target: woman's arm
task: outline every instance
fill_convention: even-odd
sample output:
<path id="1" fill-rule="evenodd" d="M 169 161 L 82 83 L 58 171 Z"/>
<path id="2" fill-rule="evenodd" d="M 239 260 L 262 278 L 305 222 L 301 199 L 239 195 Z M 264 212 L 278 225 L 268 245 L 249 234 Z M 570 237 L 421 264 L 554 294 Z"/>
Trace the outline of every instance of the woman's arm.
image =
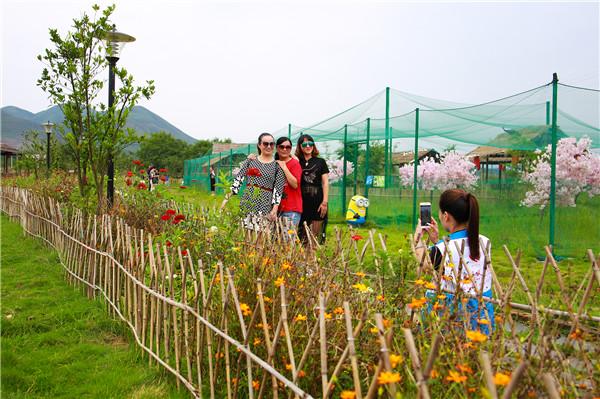
<path id="1" fill-rule="evenodd" d="M 322 176 L 323 200 L 318 209 L 319 214 L 323 217 L 327 214 L 328 204 L 329 179 L 328 178 L 329 174 L 325 172 Z"/>
<path id="2" fill-rule="evenodd" d="M 298 181 L 297 179 L 288 168 L 286 162 L 278 160 L 277 162 L 283 171 L 285 175 L 287 181 L 290 186 L 295 190 L 298 186 Z"/>

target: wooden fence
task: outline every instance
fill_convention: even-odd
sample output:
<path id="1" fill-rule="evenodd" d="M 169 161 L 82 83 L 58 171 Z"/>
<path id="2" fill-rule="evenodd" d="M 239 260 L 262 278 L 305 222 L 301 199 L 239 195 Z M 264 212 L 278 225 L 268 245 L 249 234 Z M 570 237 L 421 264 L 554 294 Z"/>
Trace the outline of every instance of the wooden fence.
<path id="1" fill-rule="evenodd" d="M 385 237 L 371 231 L 360 246 L 357 239 L 335 229 L 333 249 L 321 251 L 313 239 L 308 250 L 288 242 L 280 235 L 260 235 L 239 229 L 239 247 L 229 248 L 237 259 L 235 264 L 207 251 L 196 259 L 180 248 L 169 248 L 166 244 L 110 215 L 86 216 L 80 211 L 15 187 L 1 187 L 2 211 L 22 224 L 24 231 L 45 241 L 58 252 L 69 283 L 82 288 L 90 298 L 101 297 L 110 312 L 129 326 L 138 346 L 147 354 L 150 365 L 156 364 L 170 372 L 195 397 L 328 397 L 334 395 L 350 398 L 371 398 L 381 395 L 396 397 L 397 391 L 426 398 L 448 391 L 458 396 L 471 396 L 473 387 L 481 385 L 491 398 L 537 394 L 557 398 L 561 395 L 583 397 L 598 391 L 599 366 L 598 353 L 599 317 L 586 312 L 600 285 L 598 259 L 589 250 L 590 269 L 575 291 L 564 284 L 560 270 L 549 249 L 535 291 L 527 287 L 518 259 L 503 247 L 514 272 L 508 284 L 500 285 L 487 252 L 488 268 L 493 277 L 497 321 L 502 325 L 481 346 L 465 339 L 466 322 L 446 313 L 443 317 L 427 316 L 418 307 L 408 308 L 411 298 L 422 296 L 425 288 L 406 279 L 401 267 L 387 253 Z M 558 294 L 566 309 L 554 309 L 539 304 L 551 268 L 562 290 Z M 457 361 L 471 362 L 472 381 L 452 381 Z M 419 277 L 441 278 L 423 258 L 418 267 Z M 510 382 L 499 390 L 494 374 L 502 370 L 510 374 Z M 526 304 L 510 300 L 518 292 L 528 299 Z"/>

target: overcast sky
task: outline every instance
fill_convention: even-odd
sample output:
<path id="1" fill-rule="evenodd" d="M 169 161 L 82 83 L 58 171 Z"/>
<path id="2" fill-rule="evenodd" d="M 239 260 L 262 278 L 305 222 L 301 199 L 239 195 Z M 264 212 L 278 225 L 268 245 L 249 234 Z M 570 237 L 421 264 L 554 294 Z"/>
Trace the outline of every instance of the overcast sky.
<path id="1" fill-rule="evenodd" d="M 465 103 L 478 103 L 502 97 L 550 82 L 553 72 L 558 72 L 561 82 L 599 89 L 599 2 L 577 3 L 538 2 L 534 3 L 467 3 L 349 2 L 241 2 L 147 1 L 119 1 L 112 19 L 118 30 L 135 36 L 137 41 L 125 47 L 119 65 L 127 68 L 138 81 L 155 79 L 157 92 L 151 100 L 140 103 L 195 138 L 229 137 L 237 141 L 250 142 L 262 131 L 274 131 L 290 123 L 306 127 L 363 101 L 387 86 L 424 96 Z M 78 0 L 29 1 L 25 0 L 1 0 L 2 106 L 14 105 L 37 113 L 51 105 L 45 94 L 35 84 L 43 66 L 34 58 L 50 45 L 48 28 L 53 27 L 64 33 L 68 30 L 72 19 L 90 11 L 94 2 Z M 112 2 L 97 1 L 102 7 Z"/>

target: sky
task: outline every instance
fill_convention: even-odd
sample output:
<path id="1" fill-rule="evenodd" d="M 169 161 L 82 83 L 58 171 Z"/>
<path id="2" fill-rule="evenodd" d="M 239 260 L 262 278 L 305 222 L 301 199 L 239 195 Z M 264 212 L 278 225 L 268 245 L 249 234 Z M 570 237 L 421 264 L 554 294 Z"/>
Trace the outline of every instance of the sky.
<path id="1" fill-rule="evenodd" d="M 309 126 L 367 99 L 387 86 L 428 97 L 470 104 L 486 102 L 550 82 L 554 71 L 563 83 L 599 89 L 599 3 L 547 2 L 523 3 L 454 2 L 304 1 L 253 2 L 159 1 L 120 0 L 112 19 L 119 31 L 135 36 L 137 40 L 124 48 L 119 64 L 132 73 L 138 82 L 154 79 L 157 91 L 151 100 L 139 102 L 194 138 L 203 139 L 216 137 L 231 138 L 237 142 L 253 142 L 260 132 L 278 130 L 288 125 Z M 69 30 L 72 19 L 91 12 L 91 5 L 97 3 L 103 7 L 113 2 L 78 0 L 31 1 L 27 0 L 1 0 L 1 106 L 14 105 L 37 113 L 51 105 L 46 95 L 35 83 L 43 67 L 36 57 L 50 44 L 48 28 L 56 28 L 63 34 Z"/>

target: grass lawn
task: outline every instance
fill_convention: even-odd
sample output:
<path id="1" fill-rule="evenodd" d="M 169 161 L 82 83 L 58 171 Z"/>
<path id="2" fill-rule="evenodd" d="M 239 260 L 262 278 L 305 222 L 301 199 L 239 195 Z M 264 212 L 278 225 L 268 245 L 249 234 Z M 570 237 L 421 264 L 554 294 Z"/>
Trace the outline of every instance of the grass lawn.
<path id="1" fill-rule="evenodd" d="M 2 398 L 189 398 L 186 390 L 177 391 L 174 384 L 174 378 L 166 375 L 155 367 L 148 367 L 148 361 L 141 358 L 140 351 L 135 349 L 134 340 L 120 321 L 112 320 L 100 302 L 87 299 L 79 290 L 69 286 L 64 278 L 63 269 L 55 252 L 43 245 L 41 240 L 23 237 L 21 227 L 2 214 L 1 221 L 1 378 Z"/>

